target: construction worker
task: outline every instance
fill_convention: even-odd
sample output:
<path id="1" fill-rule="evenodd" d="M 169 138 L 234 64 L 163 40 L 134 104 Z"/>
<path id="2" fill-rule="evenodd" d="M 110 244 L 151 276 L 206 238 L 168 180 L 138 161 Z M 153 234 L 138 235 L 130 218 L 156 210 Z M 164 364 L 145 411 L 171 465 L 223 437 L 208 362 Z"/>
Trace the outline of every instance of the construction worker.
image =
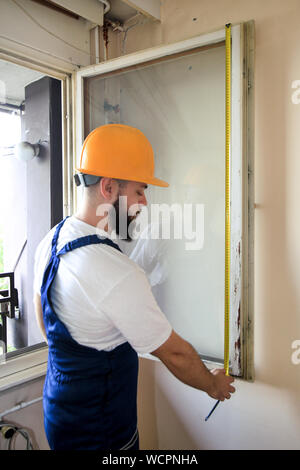
<path id="1" fill-rule="evenodd" d="M 192 346 L 177 334 L 156 303 L 144 271 L 123 253 L 113 238 L 108 216 L 111 208 L 120 213 L 119 196 L 127 196 L 126 217 L 130 208 L 134 203 L 141 207 L 147 204 L 145 192 L 148 185 L 167 187 L 168 183 L 154 177 L 154 159 L 152 147 L 142 132 L 132 127 L 118 124 L 110 124 L 94 129 L 84 141 L 76 182 L 84 186 L 82 205 L 78 212 L 62 221 L 48 233 L 38 246 L 35 259 L 35 306 L 38 323 L 49 347 L 48 365 L 44 388 L 44 422 L 46 434 L 51 450 L 139 450 L 139 438 L 137 424 L 137 405 L 138 353 L 150 353 L 159 358 L 179 380 L 220 400 L 228 399 L 235 390 L 232 385 L 233 379 L 225 375 L 225 371 L 221 369 L 210 371 L 205 366 Z M 128 226 L 135 216 L 127 217 Z M 119 229 L 115 224 L 114 228 L 118 233 Z M 103 205 L 107 210 L 100 210 Z"/>

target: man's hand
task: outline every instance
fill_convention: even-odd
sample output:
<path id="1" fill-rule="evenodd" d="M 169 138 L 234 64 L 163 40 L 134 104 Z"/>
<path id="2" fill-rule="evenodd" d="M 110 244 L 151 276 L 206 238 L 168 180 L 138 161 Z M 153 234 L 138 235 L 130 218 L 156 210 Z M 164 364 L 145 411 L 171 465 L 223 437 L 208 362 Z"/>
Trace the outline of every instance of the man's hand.
<path id="1" fill-rule="evenodd" d="M 234 393 L 235 389 L 233 386 L 229 385 L 235 381 L 232 377 L 226 375 L 225 369 L 214 369 L 210 371 L 213 377 L 212 388 L 207 392 L 211 397 L 216 399 L 222 401 L 231 397 L 230 393 Z"/>
<path id="2" fill-rule="evenodd" d="M 225 370 L 221 369 L 217 369 L 210 371 L 208 370 L 191 344 L 186 341 L 173 330 L 169 338 L 157 349 L 151 353 L 160 359 L 175 377 L 177 377 L 180 381 L 197 389 L 204 391 L 212 397 L 223 401 L 230 398 L 230 394 L 236 390 L 230 385 L 234 379 L 225 375 Z"/>

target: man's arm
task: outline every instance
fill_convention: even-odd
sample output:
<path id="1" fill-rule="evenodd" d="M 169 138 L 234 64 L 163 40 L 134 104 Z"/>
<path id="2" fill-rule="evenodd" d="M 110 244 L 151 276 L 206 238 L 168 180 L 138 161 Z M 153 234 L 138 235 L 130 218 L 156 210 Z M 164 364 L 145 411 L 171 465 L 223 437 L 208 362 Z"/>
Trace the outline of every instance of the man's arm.
<path id="1" fill-rule="evenodd" d="M 34 302 L 36 317 L 38 325 L 45 340 L 47 343 L 47 338 L 44 324 L 43 317 L 42 307 L 41 300 L 41 296 L 36 293 L 34 295 Z"/>
<path id="2" fill-rule="evenodd" d="M 166 366 L 174 376 L 184 383 L 207 393 L 213 398 L 223 401 L 230 398 L 230 393 L 234 393 L 235 389 L 231 384 L 235 380 L 231 377 L 225 375 L 225 369 L 208 370 L 193 347 L 173 330 L 168 340 L 151 354 L 159 358 Z"/>

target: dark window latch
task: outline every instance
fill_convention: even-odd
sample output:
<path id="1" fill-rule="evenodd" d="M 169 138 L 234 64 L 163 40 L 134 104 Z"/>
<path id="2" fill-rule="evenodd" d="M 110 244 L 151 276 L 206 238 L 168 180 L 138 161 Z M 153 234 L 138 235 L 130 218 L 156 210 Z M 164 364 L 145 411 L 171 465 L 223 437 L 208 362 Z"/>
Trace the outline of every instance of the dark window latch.
<path id="1" fill-rule="evenodd" d="M 14 272 L 9 272 L 7 273 L 0 273 L 0 278 L 9 278 L 9 290 L 0 290 L 0 312 L 1 316 L 4 315 L 10 318 L 16 318 L 16 311 L 19 307 L 18 296 L 18 292 L 14 284 Z"/>

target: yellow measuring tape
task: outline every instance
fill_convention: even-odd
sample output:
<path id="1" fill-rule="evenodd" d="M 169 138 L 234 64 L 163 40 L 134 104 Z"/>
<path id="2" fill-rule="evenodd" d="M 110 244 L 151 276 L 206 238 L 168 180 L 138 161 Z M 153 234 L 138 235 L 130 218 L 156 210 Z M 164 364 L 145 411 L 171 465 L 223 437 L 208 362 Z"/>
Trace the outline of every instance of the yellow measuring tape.
<path id="1" fill-rule="evenodd" d="M 230 179 L 231 167 L 230 163 L 231 147 L 231 24 L 227 24 L 225 27 L 225 47 L 226 59 L 225 82 L 225 155 L 225 291 L 224 314 L 224 367 L 227 377 L 229 374 L 229 361 L 230 345 L 229 341 L 230 327 L 230 247 L 231 243 L 230 236 L 231 227 L 230 216 L 230 202 L 231 198 L 230 189 Z M 219 399 L 205 419 L 206 422 L 219 403 Z"/>
<path id="2" fill-rule="evenodd" d="M 225 29 L 226 66 L 226 75 L 225 79 L 226 85 L 226 110 L 225 133 L 225 295 L 224 330 L 224 368 L 226 372 L 226 375 L 229 375 L 229 348 L 230 350 L 229 337 L 230 311 L 230 244 L 231 246 L 230 237 L 230 189 L 230 175 L 231 167 L 230 163 L 231 143 L 231 24 L 226 24 Z"/>

